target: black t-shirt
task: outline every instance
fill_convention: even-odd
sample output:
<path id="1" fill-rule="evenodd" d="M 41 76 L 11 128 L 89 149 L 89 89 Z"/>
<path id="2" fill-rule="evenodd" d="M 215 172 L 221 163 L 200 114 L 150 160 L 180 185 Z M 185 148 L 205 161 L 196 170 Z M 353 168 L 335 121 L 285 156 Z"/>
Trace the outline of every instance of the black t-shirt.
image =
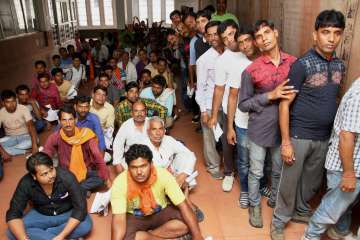
<path id="1" fill-rule="evenodd" d="M 294 86 L 295 89 L 299 91 L 291 106 L 290 113 L 290 135 L 295 138 L 317 140 L 325 140 L 330 137 L 331 131 L 337 108 L 336 98 L 339 91 L 340 85 L 344 78 L 345 71 L 345 67 L 342 61 L 334 56 L 330 61 L 323 57 L 312 48 L 304 56 L 300 58 L 293 64 L 289 73 L 290 82 L 287 84 Z"/>
<path id="2" fill-rule="evenodd" d="M 194 49 L 195 47 L 195 52 L 196 60 L 209 49 L 212 47 L 206 42 L 204 42 L 203 37 L 200 36 L 195 42 Z"/>

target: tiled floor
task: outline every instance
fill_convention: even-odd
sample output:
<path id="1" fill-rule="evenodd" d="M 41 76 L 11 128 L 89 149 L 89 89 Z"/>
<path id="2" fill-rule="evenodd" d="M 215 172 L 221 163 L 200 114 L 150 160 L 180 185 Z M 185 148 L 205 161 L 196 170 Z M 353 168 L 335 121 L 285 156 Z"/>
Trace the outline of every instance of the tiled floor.
<path id="1" fill-rule="evenodd" d="M 221 181 L 214 180 L 206 173 L 203 162 L 201 134 L 195 132 L 195 125 L 191 123 L 190 114 L 184 114 L 176 123 L 170 134 L 184 141 L 189 148 L 194 151 L 197 157 L 197 168 L 200 174 L 197 179 L 198 185 L 191 195 L 192 200 L 205 212 L 205 220 L 200 224 L 202 232 L 204 236 L 212 236 L 217 240 L 269 240 L 269 227 L 272 213 L 272 209 L 268 208 L 264 199 L 262 203 L 264 220 L 264 228 L 260 229 L 256 229 L 251 227 L 248 222 L 248 215 L 247 211 L 238 207 L 237 202 L 239 191 L 239 185 L 237 182 L 230 193 L 224 193 L 221 188 Z M 5 164 L 5 177 L 0 184 L 0 219 L 2 219 L 0 226 L 0 239 L 6 239 L 4 234 L 6 229 L 5 218 L 5 213 L 8 207 L 10 199 L 18 181 L 25 172 L 24 156 L 14 158 L 11 162 Z M 94 222 L 94 227 L 87 239 L 110 239 L 111 229 L 111 215 L 104 217 L 100 217 L 96 215 L 91 215 Z M 304 225 L 290 223 L 285 232 L 287 240 L 299 240 L 304 230 Z M 47 134 L 42 134 L 40 142 L 44 142 Z M 89 201 L 89 208 L 92 201 L 93 197 Z"/>

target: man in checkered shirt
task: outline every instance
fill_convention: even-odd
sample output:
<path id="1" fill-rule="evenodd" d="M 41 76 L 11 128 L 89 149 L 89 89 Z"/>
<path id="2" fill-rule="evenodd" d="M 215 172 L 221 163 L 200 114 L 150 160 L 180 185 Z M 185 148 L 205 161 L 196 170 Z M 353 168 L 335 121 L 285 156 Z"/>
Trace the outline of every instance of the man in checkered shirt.
<path id="1" fill-rule="evenodd" d="M 326 159 L 325 167 L 327 170 L 327 178 L 328 190 L 321 203 L 311 218 L 302 240 L 319 240 L 322 233 L 326 232 L 327 226 L 334 225 L 327 231 L 327 235 L 333 239 L 356 239 L 349 230 L 351 222 L 351 209 L 360 192 L 360 98 L 360 77 L 352 85 L 341 101 L 335 120 L 329 148 Z"/>

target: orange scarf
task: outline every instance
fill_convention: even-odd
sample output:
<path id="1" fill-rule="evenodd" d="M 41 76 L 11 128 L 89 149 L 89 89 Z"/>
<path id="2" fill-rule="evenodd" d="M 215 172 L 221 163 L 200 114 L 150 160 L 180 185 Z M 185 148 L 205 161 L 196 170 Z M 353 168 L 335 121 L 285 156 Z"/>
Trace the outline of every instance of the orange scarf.
<path id="1" fill-rule="evenodd" d="M 157 178 L 157 173 L 155 168 L 152 164 L 151 169 L 151 171 L 149 179 L 144 183 L 140 184 L 133 180 L 131 176 L 129 171 L 128 170 L 127 181 L 128 186 L 127 193 L 127 197 L 129 201 L 130 201 L 135 198 L 139 197 L 140 199 L 140 208 L 144 215 L 150 215 L 157 206 L 157 204 L 152 191 L 151 186 L 156 182 Z"/>
<path id="2" fill-rule="evenodd" d="M 87 128 L 79 128 L 75 127 L 75 132 L 74 136 L 70 137 L 66 136 L 66 135 L 62 129 L 60 131 L 60 135 L 63 140 L 72 146 L 69 168 L 69 169 L 76 177 L 79 182 L 80 182 L 86 178 L 87 172 L 87 168 L 85 162 L 85 161 L 82 150 L 82 144 L 93 138 L 97 138 L 93 131 Z"/>

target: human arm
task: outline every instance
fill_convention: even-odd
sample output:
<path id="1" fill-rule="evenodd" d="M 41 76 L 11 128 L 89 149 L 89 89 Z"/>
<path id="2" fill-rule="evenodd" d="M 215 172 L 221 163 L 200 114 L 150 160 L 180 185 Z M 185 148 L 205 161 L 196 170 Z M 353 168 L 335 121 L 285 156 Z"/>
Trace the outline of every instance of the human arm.
<path id="1" fill-rule="evenodd" d="M 113 214 L 112 216 L 111 235 L 111 240 L 120 240 L 124 239 L 126 232 L 126 214 L 124 213 L 122 214 Z"/>
<path id="2" fill-rule="evenodd" d="M 207 75 L 206 64 L 204 63 L 203 58 L 200 57 L 198 61 L 196 62 L 197 66 L 196 68 L 197 80 L 197 86 L 196 90 L 195 99 L 197 103 L 199 106 L 202 118 L 202 122 L 206 124 L 208 119 L 207 109 L 206 102 L 207 85 L 206 82 L 208 77 Z"/>
<path id="3" fill-rule="evenodd" d="M 228 102 L 227 109 L 227 126 L 226 126 L 228 130 L 227 133 L 227 139 L 228 143 L 232 145 L 236 145 L 236 133 L 233 124 L 235 116 L 235 114 L 237 106 L 237 102 L 238 98 L 239 88 L 236 88 L 230 87 L 229 92 Z"/>
<path id="4" fill-rule="evenodd" d="M 27 127 L 29 134 L 31 138 L 32 144 L 32 154 L 36 153 L 37 152 L 38 152 L 37 138 L 37 134 L 34 126 L 32 120 L 30 120 L 26 122 Z"/>
<path id="5" fill-rule="evenodd" d="M 96 165 L 97 172 L 100 178 L 101 178 L 105 181 L 109 180 L 109 172 L 104 160 L 103 156 L 98 146 L 98 144 L 95 138 L 89 140 L 89 150 L 90 150 L 93 157 L 94 164 Z"/>
<path id="6" fill-rule="evenodd" d="M 352 192 L 355 190 L 356 184 L 356 177 L 354 169 L 354 161 L 353 157 L 354 153 L 355 143 L 356 134 L 352 132 L 341 130 L 339 136 L 339 150 L 340 158 L 342 163 L 343 171 L 342 178 L 340 186 L 340 189 L 345 192 Z"/>
<path id="7" fill-rule="evenodd" d="M 225 89 L 225 85 L 221 86 L 217 85 L 215 85 L 212 104 L 212 109 L 211 116 L 207 124 L 209 128 L 213 128 L 216 124 L 217 122 L 218 114 L 224 93 Z"/>
<path id="8" fill-rule="evenodd" d="M 126 165 L 124 157 L 125 144 L 128 126 L 127 127 L 126 121 L 120 128 L 117 133 L 114 140 L 113 145 L 113 164 L 115 167 L 117 175 L 118 174 L 122 172 L 126 166 Z"/>
<path id="9" fill-rule="evenodd" d="M 178 207 L 180 211 L 184 221 L 187 226 L 188 227 L 191 234 L 193 240 L 200 240 L 204 239 L 201 234 L 200 228 L 197 220 L 194 213 L 189 205 L 186 201 L 184 201 L 178 205 L 176 206 Z"/>
<path id="10" fill-rule="evenodd" d="M 101 151 L 105 151 L 106 149 L 105 140 L 102 128 L 101 129 L 101 124 L 99 119 L 97 115 L 95 114 L 93 114 L 94 118 L 93 117 L 94 126 L 93 130 L 97 137 L 99 142 L 99 144 L 98 144 Z"/>
<path id="11" fill-rule="evenodd" d="M 111 195 L 112 217 L 112 225 L 111 229 L 112 235 L 112 240 L 120 240 L 124 239 L 126 231 L 126 216 L 127 200 L 126 196 L 127 190 L 127 184 L 123 184 L 126 182 L 126 177 L 121 174 L 119 175 L 118 175 L 114 181 L 111 191 Z"/>

